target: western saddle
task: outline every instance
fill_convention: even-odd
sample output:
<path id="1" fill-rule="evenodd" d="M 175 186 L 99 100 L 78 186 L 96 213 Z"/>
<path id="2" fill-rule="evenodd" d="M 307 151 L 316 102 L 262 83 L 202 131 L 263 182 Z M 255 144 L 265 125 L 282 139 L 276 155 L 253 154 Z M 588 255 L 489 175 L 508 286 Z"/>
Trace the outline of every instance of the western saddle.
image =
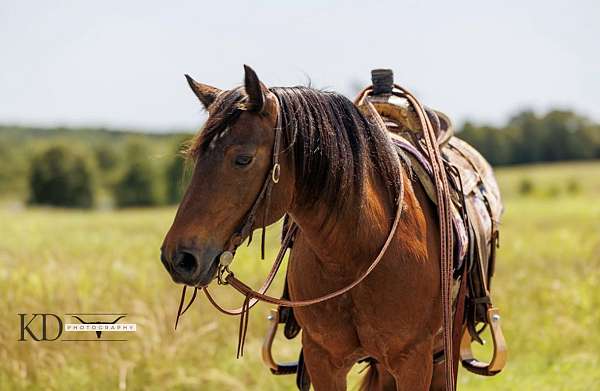
<path id="1" fill-rule="evenodd" d="M 495 267 L 496 250 L 499 242 L 499 223 L 503 208 L 498 187 L 490 165 L 474 148 L 454 135 L 454 128 L 449 118 L 441 112 L 425 107 L 425 111 L 433 126 L 444 163 L 451 190 L 454 251 L 453 322 L 459 333 L 456 339 L 460 339 L 459 352 L 460 361 L 465 369 L 480 375 L 494 376 L 504 368 L 507 358 L 507 348 L 500 324 L 499 310 L 491 305 L 490 287 Z M 395 149 L 421 184 L 432 201 L 436 203 L 436 190 L 431 168 L 426 157 L 421 126 L 416 114 L 406 99 L 395 93 L 392 70 L 379 69 L 371 71 L 373 85 L 364 89 L 354 101 L 366 116 L 385 125 Z M 279 324 L 285 324 L 284 335 L 291 340 L 302 330 L 295 319 L 291 308 L 281 306 L 272 310 L 268 318 L 270 325 L 263 344 L 262 358 L 273 374 L 297 374 L 297 385 L 300 390 L 309 390 L 310 382 L 301 351 L 298 362 L 283 364 L 277 363 L 272 354 L 272 344 Z M 489 364 L 475 359 L 471 348 L 472 341 L 484 344 L 481 334 L 489 325 L 493 344 L 493 355 Z M 440 332 L 436 342 L 437 351 L 433 358 L 434 364 L 439 364 L 444 358 Z M 466 284 L 462 302 L 458 299 L 461 282 Z M 284 288 L 283 297 L 288 298 L 287 283 Z"/>

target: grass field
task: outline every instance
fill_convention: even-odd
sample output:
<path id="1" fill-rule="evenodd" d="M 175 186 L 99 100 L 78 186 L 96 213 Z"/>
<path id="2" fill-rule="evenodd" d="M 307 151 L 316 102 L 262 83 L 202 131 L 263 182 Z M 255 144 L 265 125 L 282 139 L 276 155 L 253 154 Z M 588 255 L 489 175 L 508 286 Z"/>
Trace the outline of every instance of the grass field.
<path id="1" fill-rule="evenodd" d="M 0 208 L 0 389 L 57 390 L 171 389 L 232 390 L 295 390 L 293 377 L 272 377 L 260 361 L 260 347 L 265 329 L 268 306 L 256 306 L 251 315 L 244 359 L 235 360 L 238 319 L 222 316 L 200 298 L 183 318 L 177 331 L 172 331 L 181 288 L 173 284 L 159 261 L 159 246 L 174 214 L 174 209 L 81 212 L 45 209 L 22 209 L 13 205 Z M 460 371 L 460 390 L 600 390 L 600 162 L 507 168 L 497 171 L 506 202 L 506 210 L 501 231 L 501 245 L 492 295 L 503 316 L 503 326 L 510 350 L 509 364 L 502 374 L 493 378 L 482 378 Z M 127 321 L 139 326 L 128 342 L 19 342 L 19 314 L 37 312 L 65 313 L 74 312 L 127 312 Z M 239 274 L 256 286 L 269 268 L 268 261 L 259 261 L 257 248 L 253 246 L 239 254 L 234 265 Z M 276 344 L 279 358 L 294 359 L 298 343 L 278 340 Z M 226 288 L 214 288 L 218 296 L 224 302 L 237 305 L 241 300 Z M 276 250 L 278 232 L 273 228 L 268 241 L 271 260 Z M 358 367 L 350 383 L 356 383 Z M 280 283 L 272 291 L 280 292 Z M 526 186 L 528 194 L 519 193 Z"/>

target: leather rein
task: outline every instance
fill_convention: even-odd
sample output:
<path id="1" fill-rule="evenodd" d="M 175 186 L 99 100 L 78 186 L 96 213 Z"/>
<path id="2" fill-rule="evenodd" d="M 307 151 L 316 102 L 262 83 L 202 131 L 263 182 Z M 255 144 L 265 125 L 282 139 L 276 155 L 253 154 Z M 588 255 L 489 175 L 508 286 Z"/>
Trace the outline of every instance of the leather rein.
<path id="1" fill-rule="evenodd" d="M 446 391 L 454 391 L 456 384 L 453 347 L 452 291 L 453 277 L 453 238 L 451 210 L 450 191 L 442 157 L 433 126 L 423 106 L 415 96 L 407 90 L 397 84 L 393 84 L 394 88 L 390 94 L 406 99 L 417 115 L 423 131 L 424 148 L 432 168 L 435 183 L 440 235 L 440 265 L 441 297 L 443 313 L 443 335 L 444 359 Z M 367 87 L 359 95 L 355 102 L 359 105 L 364 101 L 366 96 L 372 91 L 374 87 Z M 371 104 L 367 101 L 367 105 Z"/>

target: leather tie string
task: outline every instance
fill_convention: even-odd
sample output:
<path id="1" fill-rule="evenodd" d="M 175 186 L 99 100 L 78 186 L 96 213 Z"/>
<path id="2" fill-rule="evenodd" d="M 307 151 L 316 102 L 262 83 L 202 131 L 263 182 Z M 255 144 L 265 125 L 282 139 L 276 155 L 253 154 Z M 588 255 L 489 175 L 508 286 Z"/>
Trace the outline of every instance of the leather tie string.
<path id="1" fill-rule="evenodd" d="M 250 310 L 249 305 L 251 298 L 251 294 L 246 295 L 246 296 L 242 306 L 242 310 L 240 315 L 240 319 L 238 339 L 237 353 L 236 358 L 240 359 L 239 358 L 243 356 L 244 345 L 248 326 L 249 316 L 249 312 Z"/>
<path id="2" fill-rule="evenodd" d="M 182 295 L 181 297 L 177 315 L 174 329 L 176 330 L 179 322 L 180 317 L 188 310 L 196 298 L 198 289 L 197 287 L 194 287 L 194 291 L 192 297 L 187 305 L 183 311 L 182 310 L 183 305 L 185 301 L 186 291 L 187 287 L 185 284 L 182 290 Z"/>

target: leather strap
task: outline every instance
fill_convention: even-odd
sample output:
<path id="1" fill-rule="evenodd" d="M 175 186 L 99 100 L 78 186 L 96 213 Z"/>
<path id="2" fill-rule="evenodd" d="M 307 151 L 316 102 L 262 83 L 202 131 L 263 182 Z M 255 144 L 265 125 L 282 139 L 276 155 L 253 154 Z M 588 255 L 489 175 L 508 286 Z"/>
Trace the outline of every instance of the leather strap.
<path id="1" fill-rule="evenodd" d="M 278 115 L 276 127 L 274 129 L 274 141 L 272 155 L 272 165 L 266 176 L 262 186 L 252 206 L 246 215 L 243 223 L 236 233 L 234 233 L 228 242 L 225 250 L 234 254 L 236 249 L 243 241 L 246 237 L 251 236 L 252 228 L 255 222 L 258 210 L 263 200 L 265 200 L 263 219 L 261 245 L 261 258 L 264 259 L 265 228 L 273 185 L 279 182 L 280 170 L 279 154 L 281 147 L 282 117 Z M 278 109 L 280 103 L 275 99 Z"/>
<path id="2" fill-rule="evenodd" d="M 452 294 L 453 272 L 453 245 L 451 209 L 451 202 L 448 181 L 444 168 L 439 146 L 436 140 L 435 130 L 425 109 L 415 96 L 395 83 L 391 94 L 407 99 L 415 112 L 422 128 L 426 151 L 433 171 L 436 191 L 440 234 L 440 273 L 443 316 L 443 333 L 446 379 L 446 391 L 451 391 L 455 389 L 456 379 L 453 362 L 452 345 Z M 356 102 L 359 106 L 372 91 L 372 87 L 366 87 L 358 96 Z"/>
<path id="3" fill-rule="evenodd" d="M 462 271 L 459 288 L 456 301 L 456 307 L 454 315 L 452 332 L 453 362 L 453 368 L 455 374 L 458 370 L 458 364 L 460 360 L 460 344 L 463 328 L 465 321 L 465 304 L 467 292 L 467 287 L 468 269 L 465 264 Z"/>
<path id="4" fill-rule="evenodd" d="M 396 214 L 394 221 L 384 244 L 376 257 L 365 271 L 355 280 L 350 284 L 342 288 L 328 294 L 316 298 L 303 300 L 287 300 L 267 295 L 259 291 L 256 291 L 235 277 L 231 272 L 225 277 L 225 281 L 237 290 L 244 295 L 261 301 L 293 308 L 307 306 L 320 303 L 337 297 L 348 292 L 365 279 L 379 263 L 385 254 L 391 242 L 395 235 L 396 230 L 400 220 L 402 209 L 402 202 L 404 194 L 404 186 L 401 186 L 400 194 L 398 198 Z"/>
<path id="5" fill-rule="evenodd" d="M 437 200 L 440 234 L 440 266 L 442 291 L 443 323 L 446 381 L 446 390 L 451 391 L 455 390 L 456 378 L 454 372 L 452 345 L 452 289 L 453 275 L 452 230 L 449 187 L 440 151 L 436 141 L 434 129 L 420 102 L 409 92 L 395 85 L 410 103 L 416 112 L 423 127 L 424 138 L 436 185 Z"/>
<path id="6" fill-rule="evenodd" d="M 296 224 L 292 222 L 290 225 L 284 238 L 278 254 L 268 275 L 258 292 L 263 294 L 268 290 L 279 270 L 288 248 L 296 233 L 298 228 Z M 218 304 L 206 286 L 202 290 L 203 292 L 214 307 L 224 314 L 233 316 L 242 314 L 243 306 L 232 309 L 225 308 Z M 252 297 L 249 304 L 249 308 L 254 307 L 259 300 L 254 297 Z"/>

